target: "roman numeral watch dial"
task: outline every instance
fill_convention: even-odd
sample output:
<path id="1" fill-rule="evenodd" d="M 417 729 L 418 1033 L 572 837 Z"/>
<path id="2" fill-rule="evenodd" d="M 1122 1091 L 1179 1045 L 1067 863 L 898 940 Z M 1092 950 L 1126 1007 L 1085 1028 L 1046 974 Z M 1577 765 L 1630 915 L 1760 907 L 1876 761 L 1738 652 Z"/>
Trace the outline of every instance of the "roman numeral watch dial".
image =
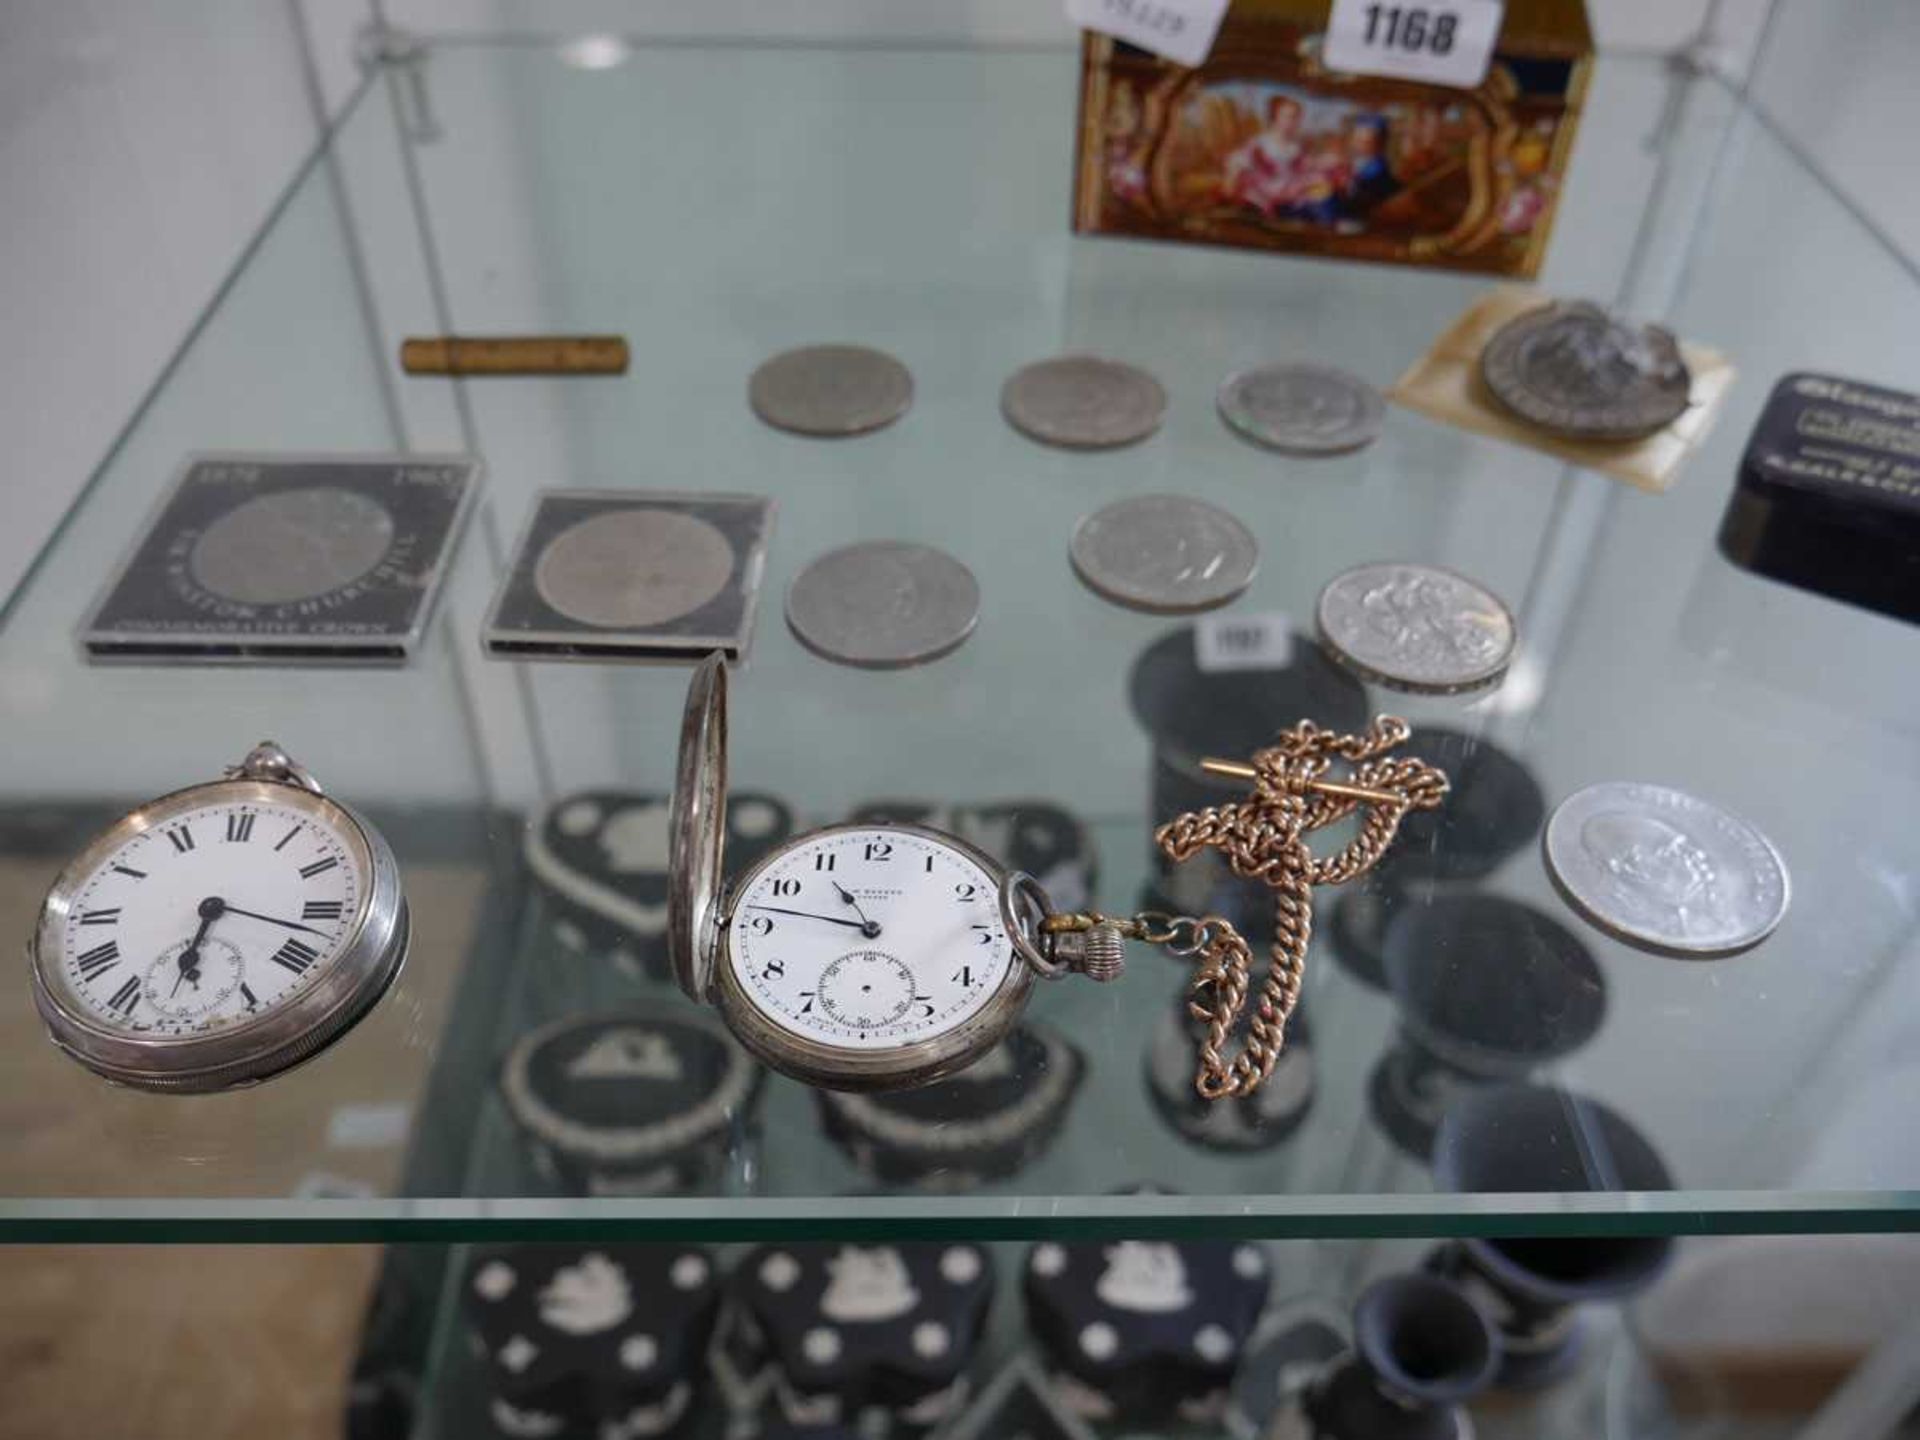
<path id="1" fill-rule="evenodd" d="M 1046 908 L 1033 883 L 959 838 L 923 826 L 862 823 L 815 830 L 772 851 L 746 872 L 723 898 L 720 881 L 726 797 L 726 670 L 717 655 L 698 667 L 689 691 L 674 803 L 668 936 L 677 978 L 690 997 L 715 1004 L 743 1045 L 772 1067 L 811 1084 L 842 1090 L 897 1089 L 928 1083 L 972 1063 L 992 1048 L 1018 1019 L 1036 975 L 1065 971 L 1036 950 L 1032 919 Z M 1022 885 L 1036 900 L 1030 907 L 1012 898 Z"/>
<path id="2" fill-rule="evenodd" d="M 313 1055 L 344 1033 L 384 993 L 405 959 L 408 915 L 392 851 L 368 822 L 326 795 L 305 771 L 269 741 L 256 748 L 223 779 L 177 791 L 130 812 L 92 841 L 53 883 L 29 948 L 35 1000 L 56 1044 L 97 1073 L 128 1086 L 177 1091 L 215 1090 L 261 1081 Z"/>

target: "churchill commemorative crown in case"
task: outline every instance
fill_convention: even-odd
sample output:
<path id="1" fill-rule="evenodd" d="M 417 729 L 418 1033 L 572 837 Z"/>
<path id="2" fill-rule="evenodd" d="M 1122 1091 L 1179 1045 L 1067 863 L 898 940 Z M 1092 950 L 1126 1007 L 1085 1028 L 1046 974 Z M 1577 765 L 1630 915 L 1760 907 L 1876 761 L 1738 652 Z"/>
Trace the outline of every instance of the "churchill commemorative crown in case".
<path id="1" fill-rule="evenodd" d="M 130 662 L 356 664 L 403 663 L 419 645 L 479 480 L 482 464 L 471 456 L 213 453 L 190 456 L 90 616 L 80 638 L 95 660 Z"/>

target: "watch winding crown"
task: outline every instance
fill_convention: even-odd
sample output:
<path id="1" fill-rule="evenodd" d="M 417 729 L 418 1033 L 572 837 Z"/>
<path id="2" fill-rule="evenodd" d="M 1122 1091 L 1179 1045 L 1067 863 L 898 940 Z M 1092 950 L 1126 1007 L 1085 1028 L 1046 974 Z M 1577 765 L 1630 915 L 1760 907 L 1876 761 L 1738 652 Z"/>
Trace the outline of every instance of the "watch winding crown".
<path id="1" fill-rule="evenodd" d="M 1107 982 L 1119 978 L 1125 970 L 1125 941 L 1121 928 L 1111 921 L 1102 920 L 1083 930 L 1062 931 L 1053 936 L 1052 954 L 1055 961 L 1096 981 Z"/>

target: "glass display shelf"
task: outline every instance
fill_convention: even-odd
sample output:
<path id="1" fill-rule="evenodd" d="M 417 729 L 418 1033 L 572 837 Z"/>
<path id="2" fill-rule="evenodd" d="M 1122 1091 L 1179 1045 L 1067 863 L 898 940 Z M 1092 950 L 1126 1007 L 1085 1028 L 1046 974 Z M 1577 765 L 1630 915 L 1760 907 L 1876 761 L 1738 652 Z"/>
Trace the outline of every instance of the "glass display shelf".
<path id="1" fill-rule="evenodd" d="M 1063 50 L 642 46 L 616 68 L 584 72 L 541 43 L 434 45 L 414 78 L 375 72 L 285 197 L 0 621 L 0 917 L 24 939 L 43 887 L 86 833 L 137 800 L 210 776 L 270 734 L 389 831 L 414 898 L 416 949 L 393 994 L 317 1062 L 258 1090 L 190 1100 L 110 1091 L 43 1043 L 20 966 L 0 997 L 11 1041 L 0 1054 L 0 1236 L 22 1239 L 456 1239 L 608 1233 L 733 1240 L 780 1235 L 1406 1235 L 1912 1229 L 1920 1220 L 1920 1158 L 1904 1104 L 1920 1054 L 1916 1025 L 1920 631 L 1737 571 L 1713 547 L 1742 443 L 1774 379 L 1802 367 L 1901 383 L 1920 298 L 1898 261 L 1721 83 L 1641 57 L 1599 63 L 1542 285 L 1611 301 L 1731 355 L 1741 372 L 1719 425 L 1663 497 L 1396 410 L 1371 448 L 1329 461 L 1290 460 L 1242 444 L 1214 416 L 1213 388 L 1228 371 L 1270 357 L 1329 361 L 1387 386 L 1488 283 L 1477 277 L 1071 236 L 1066 230 L 1077 57 Z M 1078 517 L 1124 494 L 1174 490 L 1224 505 L 1259 535 L 1263 566 L 1239 609 L 1306 624 L 1325 579 L 1364 559 L 1416 557 L 1472 573 L 1511 602 L 1526 638 L 1506 684 L 1478 698 L 1360 697 L 1518 758 L 1551 801 L 1601 778 L 1687 787 L 1757 822 L 1787 857 L 1795 898 L 1784 926 L 1754 953 L 1708 964 L 1654 958 L 1591 931 L 1558 901 L 1530 839 L 1476 885 L 1556 918 L 1585 943 L 1604 1003 L 1594 1033 L 1528 1072 L 1624 1114 L 1666 1160 L 1674 1190 L 1449 1194 L 1375 1123 L 1368 1089 L 1401 1024 L 1393 995 L 1355 980 L 1327 944 L 1338 892 L 1323 892 L 1308 985 L 1315 1100 L 1292 1137 L 1251 1156 L 1202 1151 L 1161 1120 L 1142 1080 L 1148 1038 L 1179 987 L 1179 971 L 1144 953 L 1120 985 L 1044 987 L 1028 1013 L 1082 1051 L 1088 1071 L 1058 1136 L 1016 1175 L 955 1194 L 878 1183 L 823 1136 L 812 1095 L 779 1077 L 700 1187 L 658 1197 L 571 1196 L 539 1169 L 498 1097 L 503 1054 L 531 1026 L 613 1004 L 687 1005 L 664 981 L 564 945 L 520 858 L 525 825 L 556 797 L 584 788 L 669 789 L 684 668 L 505 663 L 482 656 L 479 627 L 535 494 L 559 486 L 755 491 L 779 502 L 754 648 L 734 687 L 733 784 L 780 797 L 809 825 L 886 797 L 964 804 L 1043 800 L 1083 820 L 1098 849 L 1100 907 L 1130 912 L 1150 885 L 1156 737 L 1135 706 L 1139 657 L 1183 626 L 1108 607 L 1075 581 L 1063 552 Z M 185 453 L 207 449 L 478 452 L 487 482 L 421 655 L 392 671 L 88 666 L 73 631 Z M 970 564 L 984 594 L 978 633 L 936 665 L 880 675 L 826 665 L 786 633 L 780 597 L 808 559 L 851 538 L 932 541 Z M 1172 396 L 1163 432 L 1131 450 L 1090 456 L 1035 447 L 1000 420 L 999 383 L 1028 360 L 1069 349 L 1112 353 L 1154 369 Z M 892 428 L 852 442 L 807 441 L 762 427 L 745 407 L 746 375 L 774 350 L 826 339 L 881 345 L 914 370 L 915 407 Z M 408 333 L 624 332 L 634 361 L 623 379 L 445 381 L 401 376 L 394 356 Z"/>

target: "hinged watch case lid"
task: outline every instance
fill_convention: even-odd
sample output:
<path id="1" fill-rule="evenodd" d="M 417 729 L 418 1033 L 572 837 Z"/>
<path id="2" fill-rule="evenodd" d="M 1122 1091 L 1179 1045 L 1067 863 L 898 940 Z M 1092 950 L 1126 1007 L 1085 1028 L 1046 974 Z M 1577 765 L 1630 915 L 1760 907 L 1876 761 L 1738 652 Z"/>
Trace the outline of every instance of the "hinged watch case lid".
<path id="1" fill-rule="evenodd" d="M 670 820 L 668 919 L 668 947 L 675 978 L 688 996 L 703 1003 L 708 1001 L 716 957 L 722 895 L 727 779 L 727 674 L 724 656 L 717 651 L 699 664 L 689 685 L 682 726 Z"/>

